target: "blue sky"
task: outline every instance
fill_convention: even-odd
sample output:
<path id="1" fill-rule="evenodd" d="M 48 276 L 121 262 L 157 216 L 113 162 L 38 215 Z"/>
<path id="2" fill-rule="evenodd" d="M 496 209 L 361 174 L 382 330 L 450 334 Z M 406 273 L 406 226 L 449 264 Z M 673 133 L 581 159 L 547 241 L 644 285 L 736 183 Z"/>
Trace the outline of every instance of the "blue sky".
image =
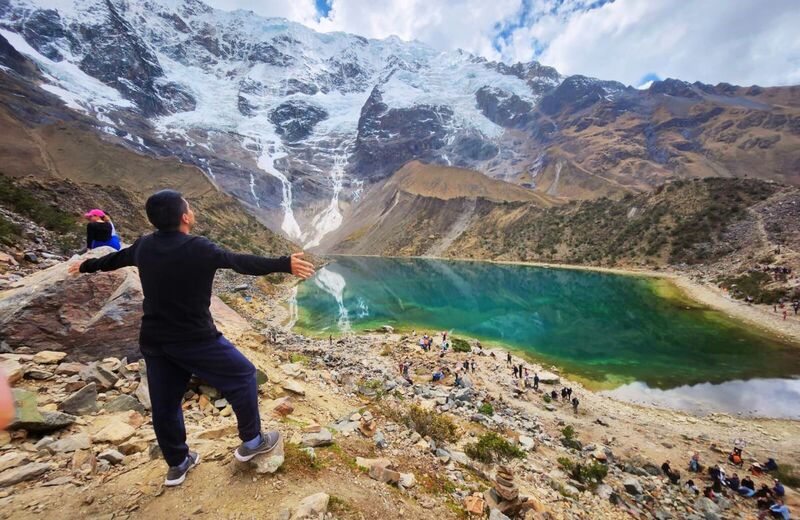
<path id="1" fill-rule="evenodd" d="M 726 82 L 744 85 L 775 85 L 800 84 L 800 0 L 290 0 L 205 0 L 220 9 L 246 8 L 265 16 L 281 16 L 299 22 L 319 31 L 344 31 L 372 38 L 384 38 L 394 34 L 405 40 L 418 40 L 441 50 L 463 49 L 491 60 L 501 60 L 509 63 L 534 60 L 556 67 L 562 74 L 583 74 L 638 86 L 654 79 L 670 77 L 710 83 Z"/>

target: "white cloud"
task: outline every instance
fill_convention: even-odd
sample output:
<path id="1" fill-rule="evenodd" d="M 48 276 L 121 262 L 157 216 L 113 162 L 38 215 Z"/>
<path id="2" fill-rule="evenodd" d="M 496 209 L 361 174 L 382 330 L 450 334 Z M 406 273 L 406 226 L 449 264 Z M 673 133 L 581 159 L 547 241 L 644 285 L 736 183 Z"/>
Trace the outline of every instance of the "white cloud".
<path id="1" fill-rule="evenodd" d="M 566 74 L 578 73 L 612 79 L 635 85 L 643 75 L 653 72 L 662 77 L 673 77 L 691 81 L 697 80 L 710 83 L 727 82 L 744 85 L 756 84 L 769 85 L 800 83 L 800 39 L 797 35 L 800 24 L 800 10 L 795 0 L 772 0 L 768 2 L 745 0 L 723 0 L 696 2 L 686 2 L 682 0 L 625 0 L 608 4 L 599 9 L 576 14 L 568 20 L 540 58 Z"/>
<path id="2" fill-rule="evenodd" d="M 405 40 L 418 40 L 441 50 L 464 49 L 491 59 L 499 59 L 500 55 L 492 46 L 491 41 L 495 22 L 515 13 L 519 7 L 519 0 L 494 0 L 490 2 L 479 0 L 444 1 L 418 0 L 334 0 L 329 15 L 311 26 L 318 30 L 350 32 L 373 38 L 384 38 L 394 34 Z"/>
<path id="3" fill-rule="evenodd" d="M 563 74 L 583 74 L 638 85 L 647 74 L 713 83 L 723 81 L 744 85 L 800 84 L 800 40 L 797 36 L 800 25 L 800 11 L 796 0 L 707 0 L 694 2 L 683 0 L 617 0 L 599 7 L 593 0 L 473 0 L 334 0 L 327 17 L 319 18 L 313 0 L 206 0 L 221 9 L 249 8 L 265 16 L 280 16 L 303 23 L 319 31 L 343 31 L 380 39 L 394 34 L 406 40 L 418 40 L 442 50 L 461 48 L 493 60 L 501 59 L 508 62 L 537 60 L 555 67 Z"/>

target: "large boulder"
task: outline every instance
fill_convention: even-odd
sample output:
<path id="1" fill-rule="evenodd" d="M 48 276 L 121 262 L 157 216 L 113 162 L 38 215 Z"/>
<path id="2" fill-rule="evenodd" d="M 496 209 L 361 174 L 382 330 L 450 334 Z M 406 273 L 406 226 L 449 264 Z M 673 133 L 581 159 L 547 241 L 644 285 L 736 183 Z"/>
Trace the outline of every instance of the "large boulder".
<path id="1" fill-rule="evenodd" d="M 0 327 L 2 338 L 12 347 L 27 346 L 36 352 L 50 350 L 68 353 L 69 359 L 85 361 L 111 356 L 138 358 L 138 331 L 141 312 L 142 294 L 137 272 L 131 268 L 111 272 L 73 277 L 67 273 L 70 262 L 64 262 L 26 277 L 7 291 L 0 293 Z M 95 257 L 112 252 L 111 248 L 103 247 L 92 251 L 86 256 Z"/>
<path id="2" fill-rule="evenodd" d="M 27 345 L 33 352 L 50 351 L 65 352 L 69 360 L 86 362 L 111 356 L 135 360 L 141 357 L 138 347 L 138 340 L 143 298 L 138 272 L 135 268 L 126 268 L 111 272 L 100 272 L 89 275 L 69 276 L 68 271 L 69 264 L 88 258 L 101 256 L 114 251 L 108 247 L 100 247 L 86 254 L 25 277 L 5 291 L 0 291 L 0 338 L 14 348 Z M 250 329 L 247 322 L 215 296 L 211 304 L 211 311 L 220 330 L 227 335 L 236 336 Z"/>
<path id="3" fill-rule="evenodd" d="M 31 463 L 23 466 L 8 469 L 0 473 L 0 488 L 12 485 L 21 482 L 33 479 L 43 474 L 53 468 L 49 464 L 41 463 Z"/>

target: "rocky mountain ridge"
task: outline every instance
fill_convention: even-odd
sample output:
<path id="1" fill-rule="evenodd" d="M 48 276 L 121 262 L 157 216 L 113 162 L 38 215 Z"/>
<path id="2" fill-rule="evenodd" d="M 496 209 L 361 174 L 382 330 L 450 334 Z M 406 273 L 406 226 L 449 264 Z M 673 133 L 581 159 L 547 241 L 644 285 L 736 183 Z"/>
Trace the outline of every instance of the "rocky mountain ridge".
<path id="1" fill-rule="evenodd" d="M 395 39 L 371 40 L 343 33 L 322 34 L 282 19 L 263 18 L 243 11 L 223 12 L 196 0 L 154 2 L 147 0 L 67 0 L 54 7 L 38 0 L 10 0 L 0 5 L 0 74 L 23 80 L 33 95 L 3 100 L 9 110 L 33 124 L 26 106 L 38 95 L 56 96 L 63 103 L 53 114 L 74 110 L 106 140 L 150 156 L 173 157 L 198 167 L 216 184 L 245 203 L 264 223 L 302 245 L 313 248 L 355 214 L 365 190 L 412 160 L 469 168 L 543 194 L 568 199 L 591 199 L 647 190 L 675 178 L 750 176 L 799 185 L 800 91 L 797 87 L 740 87 L 724 84 L 714 86 L 668 79 L 641 90 L 615 82 L 561 74 L 536 62 L 511 65 L 490 62 L 461 51 L 441 53 L 416 42 Z"/>

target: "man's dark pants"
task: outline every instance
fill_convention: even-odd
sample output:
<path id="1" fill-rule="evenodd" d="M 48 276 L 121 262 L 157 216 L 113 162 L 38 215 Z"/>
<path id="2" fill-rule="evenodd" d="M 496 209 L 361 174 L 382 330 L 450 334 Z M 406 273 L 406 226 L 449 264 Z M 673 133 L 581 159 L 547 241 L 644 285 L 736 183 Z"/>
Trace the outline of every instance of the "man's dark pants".
<path id="1" fill-rule="evenodd" d="M 194 374 L 219 390 L 231 405 L 237 417 L 240 440 L 247 441 L 256 437 L 261 432 L 255 366 L 225 338 L 221 335 L 207 340 L 154 346 L 140 346 L 145 360 L 152 408 L 152 417 L 155 433 L 166 462 L 172 467 L 181 464 L 188 454 L 183 414 L 181 405 L 190 377 Z"/>

